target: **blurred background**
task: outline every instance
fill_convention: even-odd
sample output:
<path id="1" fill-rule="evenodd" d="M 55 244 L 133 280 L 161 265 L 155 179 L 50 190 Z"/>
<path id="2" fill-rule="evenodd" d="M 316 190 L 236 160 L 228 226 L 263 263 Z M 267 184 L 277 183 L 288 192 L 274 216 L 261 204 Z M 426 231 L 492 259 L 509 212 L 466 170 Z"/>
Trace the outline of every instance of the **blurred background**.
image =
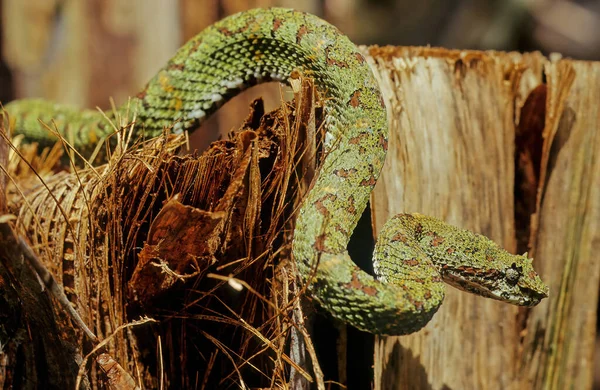
<path id="1" fill-rule="evenodd" d="M 224 16 L 250 8 L 274 6 L 292 7 L 317 14 L 337 26 L 358 44 L 437 46 L 461 49 L 540 51 L 547 55 L 553 52 L 578 59 L 600 60 L 600 0 L 306 0 L 302 1 L 234 0 L 26 0 L 0 0 L 1 29 L 0 50 L 0 102 L 6 103 L 14 99 L 28 97 L 42 97 L 83 107 L 110 109 L 109 96 L 119 105 L 143 88 L 147 80 L 158 71 L 184 42 L 210 24 Z M 256 96 L 268 96 L 267 109 L 277 106 L 282 96 L 279 86 L 272 86 L 261 89 L 253 89 L 228 104 L 228 110 L 220 110 L 203 131 L 195 133 L 192 145 L 200 148 L 235 127 L 247 115 L 249 99 Z M 600 384 L 600 367 L 598 367 L 596 381 Z M 596 354 L 596 363 L 600 354 L 600 346 Z"/>
<path id="2" fill-rule="evenodd" d="M 119 105 L 143 88 L 145 84 L 182 44 L 208 25 L 223 17 L 249 8 L 275 6 L 292 7 L 318 15 L 337 26 L 358 44 L 437 46 L 461 49 L 505 50 L 555 52 L 578 59 L 600 60 L 600 1 L 596 0 L 354 0 L 171 0 L 82 0 L 0 0 L 1 26 L 0 101 L 4 103 L 16 98 L 41 97 L 85 107 L 109 109 L 109 96 Z M 195 145 L 202 147 L 218 133 L 225 134 L 246 115 L 250 96 L 272 96 L 267 108 L 277 106 L 281 98 L 280 90 L 272 88 L 251 91 L 229 110 L 214 117 L 204 132 L 195 132 Z"/>

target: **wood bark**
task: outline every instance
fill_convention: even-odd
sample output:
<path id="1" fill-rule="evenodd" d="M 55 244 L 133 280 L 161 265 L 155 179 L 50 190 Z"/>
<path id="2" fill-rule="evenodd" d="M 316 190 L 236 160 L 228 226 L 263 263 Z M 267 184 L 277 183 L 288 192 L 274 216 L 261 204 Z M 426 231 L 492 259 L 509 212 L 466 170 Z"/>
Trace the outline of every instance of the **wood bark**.
<path id="1" fill-rule="evenodd" d="M 449 289 L 444 304 L 425 329 L 411 336 L 378 338 L 375 349 L 375 389 L 426 389 L 435 388 L 488 389 L 536 389 L 591 388 L 600 266 L 594 254 L 600 250 L 600 120 L 596 85 L 600 76 L 600 64 L 559 59 L 550 60 L 537 53 L 528 54 L 456 51 L 422 48 L 373 48 L 365 50 L 379 78 L 388 106 L 391 128 L 390 144 L 386 165 L 373 196 L 373 224 L 376 232 L 391 215 L 401 212 L 417 212 L 432 215 L 488 236 L 510 251 L 517 250 L 516 232 L 529 231 L 529 253 L 535 258 L 534 265 L 550 288 L 550 297 L 532 309 L 520 308 Z M 518 128 L 521 121 L 531 124 L 532 115 L 542 119 L 543 143 L 537 144 L 541 157 L 537 186 L 533 192 L 535 208 L 529 218 L 515 220 L 515 206 L 524 200 L 515 198 L 515 177 L 523 161 L 515 157 L 516 131 L 536 131 L 536 126 Z M 541 84 L 547 91 L 544 103 L 524 111 L 526 100 L 531 93 L 539 93 Z"/>

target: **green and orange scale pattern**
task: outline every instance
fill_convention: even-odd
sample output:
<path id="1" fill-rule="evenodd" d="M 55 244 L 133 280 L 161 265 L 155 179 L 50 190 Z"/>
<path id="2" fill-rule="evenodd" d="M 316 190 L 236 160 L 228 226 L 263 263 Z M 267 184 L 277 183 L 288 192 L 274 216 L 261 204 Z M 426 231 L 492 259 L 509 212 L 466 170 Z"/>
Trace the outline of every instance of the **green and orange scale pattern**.
<path id="1" fill-rule="evenodd" d="M 251 10 L 231 16 L 209 27 L 184 45 L 128 106 L 118 110 L 136 109 L 138 131 L 150 136 L 160 135 L 164 128 L 173 126 L 174 131 L 192 131 L 222 104 L 241 90 L 264 81 L 286 81 L 294 69 L 315 79 L 317 87 L 327 97 L 326 114 L 325 158 L 299 212 L 294 233 L 293 254 L 302 278 L 309 282 L 311 295 L 334 316 L 361 329 L 379 334 L 407 334 L 422 328 L 437 310 L 444 297 L 443 280 L 467 291 L 521 305 L 534 305 L 547 295 L 547 288 L 533 270 L 531 262 L 526 256 L 511 255 L 486 238 L 419 214 L 395 216 L 385 225 L 376 246 L 374 261 L 377 279 L 357 267 L 346 251 L 347 243 L 365 207 L 383 166 L 387 147 L 388 129 L 384 102 L 371 70 L 355 45 L 335 27 L 312 15 L 287 9 L 272 8 Z M 14 128 L 28 140 L 46 143 L 51 140 L 47 131 L 39 127 L 38 118 L 47 121 L 53 118 L 64 125 L 61 131 L 80 150 L 90 150 L 96 142 L 109 136 L 112 131 L 100 114 L 90 110 L 80 111 L 40 100 L 22 100 L 7 105 L 6 109 L 16 121 Z"/>

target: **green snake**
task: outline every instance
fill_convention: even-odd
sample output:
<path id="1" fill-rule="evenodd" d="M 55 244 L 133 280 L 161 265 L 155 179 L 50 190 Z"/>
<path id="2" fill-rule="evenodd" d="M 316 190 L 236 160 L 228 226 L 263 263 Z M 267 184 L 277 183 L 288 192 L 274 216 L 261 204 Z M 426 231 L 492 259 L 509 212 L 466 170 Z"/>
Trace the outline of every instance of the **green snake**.
<path id="1" fill-rule="evenodd" d="M 375 277 L 360 269 L 351 259 L 346 249 L 350 236 L 367 204 L 383 165 L 387 147 L 388 131 L 385 104 L 371 69 L 355 45 L 335 27 L 312 15 L 287 9 L 272 8 L 251 10 L 228 17 L 209 27 L 185 44 L 133 100 L 139 131 L 153 137 L 175 123 L 174 132 L 192 131 L 222 104 L 243 89 L 264 81 L 287 81 L 292 71 L 297 70 L 314 79 L 318 88 L 327 98 L 325 110 L 326 135 L 324 141 L 325 156 L 317 176 L 303 201 L 296 221 L 292 250 L 300 275 L 310 285 L 309 292 L 318 303 L 335 317 L 363 330 L 378 334 L 399 335 L 417 331 L 427 324 L 442 302 L 446 283 L 472 293 L 522 306 L 532 306 L 548 295 L 548 290 L 532 267 L 532 260 L 525 255 L 512 255 L 487 238 L 420 214 L 399 214 L 385 224 L 376 245 L 373 258 Z M 15 133 L 24 135 L 27 141 L 51 142 L 48 132 L 40 127 L 38 118 L 46 121 L 53 119 L 64 125 L 61 130 L 77 149 L 88 149 L 113 131 L 98 112 L 82 111 L 39 100 L 20 100 L 7 105 L 6 110 L 13 117 Z"/>

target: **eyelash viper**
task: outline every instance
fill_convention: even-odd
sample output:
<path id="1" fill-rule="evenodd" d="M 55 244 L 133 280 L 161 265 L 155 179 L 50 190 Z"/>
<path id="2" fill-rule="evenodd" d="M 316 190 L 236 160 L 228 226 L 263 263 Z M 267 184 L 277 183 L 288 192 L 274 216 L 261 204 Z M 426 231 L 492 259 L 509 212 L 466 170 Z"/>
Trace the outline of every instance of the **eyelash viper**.
<path id="1" fill-rule="evenodd" d="M 250 10 L 231 16 L 209 27 L 184 45 L 134 100 L 137 109 L 138 127 L 150 135 L 157 135 L 177 121 L 173 131 L 192 130 L 223 103 L 243 89 L 260 82 L 273 80 L 285 81 L 295 68 L 314 78 L 318 87 L 328 98 L 325 109 L 327 129 L 325 140 L 326 156 L 317 177 L 303 202 L 296 223 L 292 249 L 301 277 L 309 281 L 311 295 L 335 317 L 367 331 L 379 334 L 407 334 L 421 329 L 439 308 L 444 296 L 444 282 L 472 293 L 523 306 L 532 306 L 548 295 L 548 289 L 533 269 L 531 260 L 525 256 L 511 255 L 487 238 L 446 224 L 436 219 L 417 214 L 400 214 L 386 223 L 377 242 L 373 259 L 376 279 L 357 267 L 346 252 L 347 244 L 375 185 L 386 155 L 388 132 L 384 102 L 370 68 L 354 44 L 335 27 L 312 15 L 285 9 L 274 8 Z M 12 127 L 29 141 L 49 142 L 49 134 L 40 127 L 37 119 L 57 121 L 68 126 L 64 132 L 72 135 L 74 147 L 86 151 L 112 131 L 99 113 L 89 110 L 81 111 L 39 100 L 22 100 L 7 104 L 6 109 L 16 122 Z"/>

